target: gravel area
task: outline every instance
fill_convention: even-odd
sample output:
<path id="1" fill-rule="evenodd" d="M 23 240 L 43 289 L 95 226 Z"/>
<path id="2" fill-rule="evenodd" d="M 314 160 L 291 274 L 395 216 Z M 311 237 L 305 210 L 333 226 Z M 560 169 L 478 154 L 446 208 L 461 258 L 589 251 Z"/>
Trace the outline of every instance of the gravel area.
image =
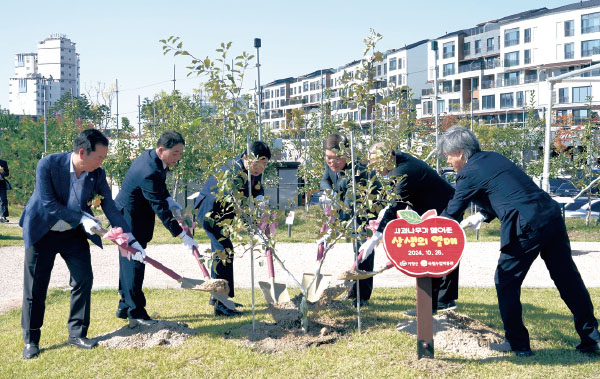
<path id="1" fill-rule="evenodd" d="M 499 253 L 499 242 L 479 242 L 467 244 L 461 263 L 460 272 L 460 287 L 494 287 L 493 279 Z M 22 298 L 23 266 L 24 247 L 2 247 L 0 251 L 3 273 L 0 277 L 0 286 L 2 293 L 0 300 L 0 313 L 20 307 Z M 147 254 L 187 278 L 201 279 L 202 275 L 192 255 L 186 252 L 181 245 L 151 245 L 147 250 Z M 92 262 L 94 273 L 94 289 L 118 288 L 118 263 L 116 246 L 108 245 L 103 249 L 92 246 Z M 314 272 L 316 261 L 316 243 L 282 243 L 277 245 L 278 254 L 292 273 L 301 281 L 303 272 Z M 600 287 L 600 277 L 597 273 L 600 260 L 600 242 L 573 242 L 572 246 L 574 259 L 588 287 Z M 342 272 L 350 268 L 353 257 L 351 244 L 338 244 L 329 252 L 322 269 L 322 273 L 332 274 L 334 278 Z M 374 278 L 375 287 L 400 287 L 415 286 L 415 279 L 407 276 L 394 269 L 390 269 Z M 553 283 L 541 259 L 537 258 L 524 282 L 524 287 L 554 287 Z M 235 259 L 235 288 L 251 288 L 250 261 L 249 253 Z M 148 266 L 144 283 L 146 288 L 179 288 L 179 284 L 158 270 Z M 50 288 L 69 288 L 69 274 L 63 259 L 57 256 L 50 283 Z M 260 293 L 257 281 L 268 281 L 267 264 L 260 257 L 255 264 L 255 288 Z M 296 287 L 294 281 L 275 263 L 276 281 L 286 283 L 288 287 Z M 381 245 L 376 250 L 375 267 L 382 267 L 388 261 Z M 200 251 L 204 251 L 209 245 L 201 245 Z"/>

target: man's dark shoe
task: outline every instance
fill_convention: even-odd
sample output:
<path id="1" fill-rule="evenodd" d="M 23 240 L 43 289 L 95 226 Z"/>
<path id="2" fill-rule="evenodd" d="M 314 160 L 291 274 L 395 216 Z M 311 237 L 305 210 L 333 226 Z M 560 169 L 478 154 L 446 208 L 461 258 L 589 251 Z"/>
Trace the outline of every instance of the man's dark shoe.
<path id="1" fill-rule="evenodd" d="M 369 304 L 369 300 L 362 299 L 361 301 L 360 299 L 360 307 L 368 306 Z M 357 300 L 355 299 L 351 302 L 352 307 L 356 308 L 357 306 Z"/>
<path id="2" fill-rule="evenodd" d="M 531 350 L 514 350 L 513 353 L 518 357 L 529 357 L 534 355 L 533 351 Z"/>
<path id="3" fill-rule="evenodd" d="M 506 339 L 503 343 L 490 343 L 490 349 L 494 351 L 503 352 L 511 352 L 511 351 L 518 357 L 527 357 L 532 356 L 535 354 L 529 349 L 513 350 L 510 344 Z"/>
<path id="4" fill-rule="evenodd" d="M 23 351 L 23 358 L 27 359 L 31 359 L 37 357 L 40 353 L 39 345 L 35 343 L 30 343 L 25 345 L 25 347 Z"/>
<path id="5" fill-rule="evenodd" d="M 9 221 L 7 218 L 3 217 L 1 218 L 0 219 L 0 223 L 8 223 Z"/>
<path id="6" fill-rule="evenodd" d="M 418 316 L 417 315 L 417 309 L 415 308 L 413 309 L 411 309 L 404 312 L 404 315 L 414 317 Z M 438 311 L 432 310 L 432 315 L 435 315 L 437 312 Z"/>
<path id="7" fill-rule="evenodd" d="M 68 339 L 68 344 L 82 349 L 91 349 L 97 346 L 97 341 L 83 337 L 71 337 L 71 335 Z"/>
<path id="8" fill-rule="evenodd" d="M 233 310 L 228 308 L 218 301 L 216 301 L 214 307 L 214 315 L 217 316 L 222 316 L 229 317 L 242 315 L 242 312 L 234 309 Z"/>
<path id="9" fill-rule="evenodd" d="M 126 319 L 128 318 L 128 314 L 127 310 L 123 310 L 119 309 L 116 312 L 116 317 L 122 319 Z"/>
<path id="10" fill-rule="evenodd" d="M 576 347 L 577 350 L 582 353 L 593 353 L 600 352 L 600 342 L 597 342 L 597 343 L 590 345 L 582 346 L 581 344 Z"/>
<path id="11" fill-rule="evenodd" d="M 147 319 L 143 318 L 129 318 L 129 328 L 134 328 L 138 326 L 150 326 L 157 323 L 158 321 L 154 319 L 148 318 Z"/>
<path id="12" fill-rule="evenodd" d="M 209 305 L 214 306 L 217 300 L 215 298 L 211 296 L 209 299 Z M 236 302 L 234 302 L 234 306 L 237 308 L 238 307 L 244 307 L 244 305 Z"/>
<path id="13" fill-rule="evenodd" d="M 457 306 L 455 301 L 453 300 L 448 303 L 440 303 L 438 302 L 437 306 L 437 310 L 440 311 L 445 311 L 452 310 L 456 309 Z"/>

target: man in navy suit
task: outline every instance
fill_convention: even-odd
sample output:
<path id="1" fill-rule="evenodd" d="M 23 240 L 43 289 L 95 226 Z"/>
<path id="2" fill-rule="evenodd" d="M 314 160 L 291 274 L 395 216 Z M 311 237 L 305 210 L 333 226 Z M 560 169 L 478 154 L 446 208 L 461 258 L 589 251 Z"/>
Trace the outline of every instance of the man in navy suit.
<path id="1" fill-rule="evenodd" d="M 0 223 L 4 223 L 8 222 L 7 216 L 9 216 L 7 194 L 7 190 L 11 188 L 10 184 L 6 178 L 9 176 L 9 170 L 8 165 L 6 161 L 0 159 Z"/>
<path id="2" fill-rule="evenodd" d="M 108 152 L 108 140 L 99 130 L 89 129 L 81 132 L 74 141 L 73 153 L 52 154 L 40 160 L 37 166 L 35 190 L 25 207 L 19 223 L 23 230 L 25 249 L 24 289 L 21 321 L 25 346 L 23 357 L 29 359 L 39 355 L 39 343 L 44 316 L 46 295 L 52 269 L 56 255 L 60 254 L 69 268 L 72 288 L 70 312 L 68 320 L 69 344 L 87 349 L 95 347 L 97 342 L 86 338 L 90 320 L 90 302 L 93 277 L 88 239 L 102 248 L 101 238 L 92 233 L 101 226 L 91 214 L 91 200 L 97 196 L 102 196 L 101 206 L 112 226 L 122 227 L 125 232 L 130 232 L 130 227 L 115 206 L 104 170 L 100 167 Z M 136 259 L 143 255 L 143 250 L 139 244 L 131 243 L 139 252 Z"/>
<path id="3" fill-rule="evenodd" d="M 471 216 L 461 222 L 462 228 L 474 228 L 484 221 L 489 221 L 497 217 L 501 223 L 501 251 L 495 275 L 495 280 L 500 314 L 504 324 L 506 341 L 495 349 L 506 351 L 512 350 L 518 356 L 532 356 L 528 331 L 523 322 L 520 295 L 522 283 L 535 258 L 540 254 L 562 298 L 574 316 L 575 328 L 582 341 L 576 348 L 582 352 L 599 351 L 600 337 L 591 299 L 572 257 L 570 243 L 559 205 L 545 192 L 538 188 L 529 176 L 508 159 L 498 153 L 481 151 L 479 143 L 473 133 L 464 128 L 456 126 L 447 130 L 440 141 L 437 151 L 447 156 L 447 161 L 457 173 L 456 191 L 442 215 L 459 220 L 471 201 L 481 207 L 481 212 Z"/>
<path id="4" fill-rule="evenodd" d="M 145 248 L 152 239 L 155 223 L 155 214 L 160 219 L 165 227 L 172 235 L 180 238 L 186 249 L 191 252 L 193 247 L 198 247 L 197 243 L 185 233 L 173 215 L 183 208 L 171 197 L 166 184 L 167 171 L 172 168 L 180 159 L 183 153 L 185 142 L 181 134 L 174 131 L 167 131 L 162 134 L 157 143 L 157 148 L 144 151 L 132 164 L 126 174 L 118 194 L 115 200 L 125 219 L 131 225 L 133 237 Z M 145 271 L 145 266 L 143 262 L 128 259 L 120 255 L 119 260 L 119 290 L 120 298 L 116 314 L 118 318 L 129 319 L 129 326 L 133 328 L 139 324 L 144 325 L 150 325 L 156 322 L 148 314 L 145 308 L 146 300 L 142 289 Z"/>
<path id="5" fill-rule="evenodd" d="M 213 264 L 211 270 L 211 278 L 228 280 L 229 286 L 229 297 L 234 297 L 234 285 L 233 262 L 234 257 L 233 244 L 228 236 L 223 235 L 221 223 L 234 218 L 232 206 L 225 200 L 217 197 L 218 187 L 218 179 L 213 174 L 204 185 L 195 202 L 195 206 L 198 210 L 197 217 L 211 242 L 211 249 L 213 253 Z M 231 191 L 241 191 L 245 198 L 250 198 L 250 193 L 248 187 L 247 172 L 250 171 L 252 193 L 251 196 L 260 202 L 264 200 L 264 189 L 261 182 L 262 175 L 271 157 L 270 149 L 266 144 L 260 141 L 255 141 L 250 146 L 250 153 L 257 159 L 252 161 L 245 151 L 220 168 L 221 172 L 231 172 L 233 178 Z M 214 315 L 219 316 L 234 316 L 239 315 L 243 312 L 233 309 L 229 309 L 212 297 L 210 303 L 214 305 Z M 219 257 L 222 252 L 226 252 L 227 262 L 223 262 Z"/>
<path id="6" fill-rule="evenodd" d="M 335 194 L 336 199 L 329 199 L 326 194 L 319 200 L 323 203 L 327 203 L 331 201 L 338 201 L 344 203 L 346 209 L 353 209 L 352 204 L 353 200 L 352 191 L 352 163 L 348 161 L 347 151 L 349 147 L 347 139 L 338 133 L 334 133 L 327 137 L 324 142 L 325 158 L 325 168 L 320 183 L 320 189 L 331 192 Z M 373 287 L 373 277 L 365 279 L 359 280 L 360 296 L 360 305 L 363 306 L 367 305 L 372 293 Z M 357 184 L 367 185 L 368 179 L 375 174 L 369 171 L 366 166 L 357 160 L 355 164 L 355 180 Z M 372 254 L 357 265 L 358 269 L 370 271 L 374 268 L 374 254 Z M 352 300 L 352 304 L 355 308 L 357 304 L 356 281 L 349 290 L 346 297 Z M 352 214 L 340 210 L 339 215 L 340 220 L 346 221 L 351 219 Z M 374 182 L 375 187 L 373 188 L 372 193 L 376 193 L 379 189 L 379 182 Z M 318 243 L 325 242 L 330 238 L 327 233 Z M 363 224 L 369 221 L 365 219 L 359 218 L 356 223 Z M 361 244 L 364 240 L 356 242 Z"/>
<path id="7" fill-rule="evenodd" d="M 382 238 L 385 228 L 389 222 L 397 218 L 397 211 L 408 208 L 408 206 L 420 215 L 433 208 L 440 215 L 454 194 L 454 188 L 443 179 L 426 163 L 406 153 L 392 151 L 386 147 L 384 143 L 376 143 L 369 149 L 369 162 L 371 167 L 377 170 L 380 174 L 388 177 L 393 187 L 394 193 L 401 197 L 393 201 L 383 210 L 378 228 L 371 238 L 360 247 L 359 251 L 364 251 L 363 258 L 368 257 L 372 252 L 374 248 Z M 459 271 L 458 266 L 454 271 L 440 278 L 432 278 L 432 309 L 434 313 L 438 310 L 447 310 L 456 308 L 456 300 L 458 296 L 458 287 Z M 406 311 L 407 315 L 416 316 L 416 309 Z"/>

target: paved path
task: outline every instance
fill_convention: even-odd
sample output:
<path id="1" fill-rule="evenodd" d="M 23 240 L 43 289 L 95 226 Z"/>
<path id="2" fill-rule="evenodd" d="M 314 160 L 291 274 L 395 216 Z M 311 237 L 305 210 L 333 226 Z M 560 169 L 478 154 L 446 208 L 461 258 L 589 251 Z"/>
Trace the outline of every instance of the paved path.
<path id="1" fill-rule="evenodd" d="M 493 278 L 499 254 L 499 242 L 467 243 L 460 267 L 460 287 L 494 287 Z M 23 265 L 24 247 L 0 247 L 0 261 L 3 269 L 0 278 L 0 313 L 19 307 L 22 299 Z M 147 254 L 186 277 L 200 279 L 202 275 L 193 257 L 182 249 L 181 245 L 151 245 L 147 250 Z M 118 288 L 118 262 L 116 245 L 107 245 L 104 250 L 92 246 L 92 262 L 94 273 L 94 288 Z M 277 245 L 279 254 L 293 274 L 301 281 L 302 273 L 315 271 L 316 245 L 303 243 L 282 243 Z M 588 287 L 600 287 L 600 276 L 598 272 L 600 264 L 600 242 L 572 242 L 574 259 Z M 351 244 L 339 244 L 329 252 L 321 272 L 336 275 L 350 267 L 353 256 Z M 542 260 L 538 258 L 534 263 L 524 282 L 524 287 L 554 287 Z M 375 277 L 375 287 L 403 287 L 415 285 L 415 279 L 392 269 Z M 177 288 L 179 284 L 153 267 L 147 267 L 144 287 L 161 288 Z M 235 284 L 237 288 L 250 288 L 250 258 L 247 254 L 235 260 Z M 55 262 L 50 284 L 51 288 L 68 288 L 69 274 L 63 260 L 59 256 Z M 255 284 L 259 280 L 267 280 L 267 267 L 255 263 Z M 294 282 L 276 265 L 277 282 L 284 282 L 290 287 L 295 287 Z M 381 246 L 376 251 L 375 267 L 382 267 L 388 261 Z M 201 252 L 209 246 L 201 245 Z"/>

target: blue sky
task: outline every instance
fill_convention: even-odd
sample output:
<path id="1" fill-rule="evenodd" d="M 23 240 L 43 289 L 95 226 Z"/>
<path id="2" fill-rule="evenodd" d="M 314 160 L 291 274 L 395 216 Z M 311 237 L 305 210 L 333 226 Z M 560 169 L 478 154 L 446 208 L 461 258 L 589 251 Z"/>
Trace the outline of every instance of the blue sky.
<path id="1" fill-rule="evenodd" d="M 75 44 L 80 57 L 82 93 L 97 82 L 111 84 L 118 78 L 121 91 L 119 98 L 119 113 L 137 123 L 137 97 L 152 97 L 159 90 L 172 90 L 173 63 L 176 67 L 177 88 L 187 95 L 199 86 L 200 79 L 187 79 L 185 67 L 189 61 L 182 57 L 163 56 L 159 40 L 172 35 L 181 37 L 185 48 L 198 57 L 216 56 L 214 51 L 221 42 L 233 41 L 232 51 L 238 53 L 245 50 L 254 54 L 253 37 L 262 38 L 260 54 L 262 84 L 283 77 L 302 75 L 322 68 L 337 67 L 360 57 L 363 48 L 362 41 L 372 27 L 384 37 L 378 46 L 382 51 L 472 26 L 482 22 L 527 10 L 543 7 L 553 8 L 575 2 L 570 0 L 437 1 L 356 1 L 352 0 L 256 1 L 176 1 L 135 0 L 75 1 L 50 1 L 30 0 L 4 2 L 1 7 L 0 36 L 0 107 L 8 109 L 8 80 L 14 73 L 13 60 L 16 53 L 36 51 L 37 43 L 53 33 L 66 34 Z M 257 71 L 253 68 L 247 75 L 245 88 L 253 88 Z"/>

